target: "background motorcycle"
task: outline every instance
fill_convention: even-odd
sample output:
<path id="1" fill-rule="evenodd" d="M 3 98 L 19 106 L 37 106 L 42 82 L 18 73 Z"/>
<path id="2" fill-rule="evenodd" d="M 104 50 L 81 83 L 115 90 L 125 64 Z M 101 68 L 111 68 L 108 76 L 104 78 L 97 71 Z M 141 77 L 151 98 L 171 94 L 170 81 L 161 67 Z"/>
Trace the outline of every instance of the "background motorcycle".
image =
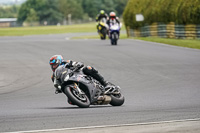
<path id="1" fill-rule="evenodd" d="M 119 38 L 121 26 L 123 24 L 119 23 L 121 24 L 115 23 L 111 23 L 110 26 L 109 31 L 109 35 L 111 42 L 112 45 L 117 45 L 117 42 Z"/>
<path id="2" fill-rule="evenodd" d="M 102 40 L 105 40 L 106 39 L 106 35 L 108 30 L 108 25 L 106 23 L 106 19 L 104 18 L 102 18 L 98 24 L 97 27 L 98 32 L 100 36 L 101 41 Z"/>
<path id="3" fill-rule="evenodd" d="M 58 78 L 61 83 L 61 86 L 60 86 L 63 93 L 67 96 L 69 101 L 74 105 L 76 105 L 82 108 L 86 108 L 90 106 L 91 105 L 102 105 L 109 104 L 113 106 L 121 106 L 124 102 L 124 97 L 121 93 L 121 90 L 119 86 L 115 86 L 114 84 L 110 83 L 109 84 L 109 88 L 104 91 L 105 92 L 102 91 L 104 88 L 98 81 L 91 77 L 84 74 L 83 73 L 80 69 L 76 68 L 73 70 L 65 68 L 61 66 L 60 66 L 56 69 L 55 76 L 57 80 Z M 56 81 L 55 79 L 54 82 Z"/>

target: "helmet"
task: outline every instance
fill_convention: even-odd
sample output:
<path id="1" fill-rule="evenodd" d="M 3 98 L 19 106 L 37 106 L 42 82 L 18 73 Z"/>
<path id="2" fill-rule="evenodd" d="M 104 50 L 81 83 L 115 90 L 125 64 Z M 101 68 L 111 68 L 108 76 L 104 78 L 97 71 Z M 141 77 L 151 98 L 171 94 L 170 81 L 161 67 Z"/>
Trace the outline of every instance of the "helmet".
<path id="1" fill-rule="evenodd" d="M 106 11 L 102 10 L 101 9 L 100 14 L 105 14 L 105 12 Z"/>
<path id="2" fill-rule="evenodd" d="M 49 63 L 53 72 L 55 71 L 58 66 L 60 66 L 63 61 L 63 57 L 60 55 L 55 55 L 51 57 Z"/>
<path id="3" fill-rule="evenodd" d="M 116 16 L 115 12 L 110 12 L 110 16 L 111 18 L 115 18 Z"/>

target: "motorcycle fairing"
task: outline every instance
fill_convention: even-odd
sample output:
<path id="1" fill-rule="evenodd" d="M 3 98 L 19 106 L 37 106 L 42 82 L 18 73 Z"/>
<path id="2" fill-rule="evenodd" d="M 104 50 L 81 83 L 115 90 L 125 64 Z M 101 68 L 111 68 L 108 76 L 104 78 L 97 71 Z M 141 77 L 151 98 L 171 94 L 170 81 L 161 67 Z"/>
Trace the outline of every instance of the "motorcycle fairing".
<path id="1" fill-rule="evenodd" d="M 99 85 L 94 82 L 92 82 L 92 80 L 96 80 L 91 77 L 87 76 L 83 74 L 77 73 L 78 72 L 74 73 L 74 75 L 69 78 L 67 82 L 70 83 L 70 84 L 67 84 L 71 86 L 69 87 L 73 87 L 71 85 L 71 82 L 72 83 L 74 82 L 81 85 L 85 86 L 85 88 L 87 88 L 88 93 L 89 91 L 89 96 L 91 103 L 95 102 L 99 96 L 101 92 L 101 90 L 97 89 L 98 86 Z M 91 79 L 88 79 L 89 78 Z"/>

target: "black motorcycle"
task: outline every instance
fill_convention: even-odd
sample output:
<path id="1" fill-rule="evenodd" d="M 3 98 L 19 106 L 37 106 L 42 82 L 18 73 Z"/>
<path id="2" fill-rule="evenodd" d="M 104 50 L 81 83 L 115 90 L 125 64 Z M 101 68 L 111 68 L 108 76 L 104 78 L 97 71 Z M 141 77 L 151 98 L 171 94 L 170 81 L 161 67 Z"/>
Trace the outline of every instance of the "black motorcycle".
<path id="1" fill-rule="evenodd" d="M 73 69 L 73 70 L 65 68 L 61 66 L 56 69 L 55 76 L 61 83 L 61 89 L 64 94 L 68 97 L 68 100 L 73 104 L 71 105 L 76 105 L 82 108 L 86 108 L 90 106 L 91 105 L 104 105 L 109 104 L 113 106 L 121 106 L 124 102 L 124 97 L 121 93 L 121 90 L 119 86 L 115 86 L 114 84 L 110 83 L 109 82 L 109 87 L 105 90 L 104 86 L 103 86 L 96 80 L 90 76 L 86 75 L 78 68 Z"/>

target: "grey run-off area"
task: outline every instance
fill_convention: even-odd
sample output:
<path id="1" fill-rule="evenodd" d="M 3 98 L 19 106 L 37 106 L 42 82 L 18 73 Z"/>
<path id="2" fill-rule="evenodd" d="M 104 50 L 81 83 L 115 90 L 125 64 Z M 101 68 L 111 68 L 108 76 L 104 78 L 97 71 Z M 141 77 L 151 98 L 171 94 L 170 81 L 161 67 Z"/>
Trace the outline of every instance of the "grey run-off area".
<path id="1" fill-rule="evenodd" d="M 75 40 L 65 39 L 75 36 L 79 36 L 84 34 L 59 34 L 57 35 L 48 35 L 16 37 L 0 37 L 0 109 L 0 132 L 9 132 L 67 128 L 107 125 L 112 125 L 155 122 L 175 120 L 192 119 L 200 118 L 200 51 L 192 49 L 178 47 L 155 43 L 133 40 L 129 39 L 125 40 L 119 40 L 119 45 L 115 46 L 111 46 L 109 40 L 102 41 L 100 40 Z M 91 65 L 97 68 L 102 75 L 109 81 L 121 86 L 125 99 L 124 105 L 120 107 L 104 106 L 92 106 L 87 109 L 82 109 L 68 104 L 65 95 L 61 94 L 55 95 L 53 85 L 50 78 L 52 73 L 48 63 L 50 58 L 53 54 L 61 54 L 66 60 L 71 59 L 75 61 L 82 61 L 87 65 Z M 198 126 L 200 121 L 196 121 Z"/>

